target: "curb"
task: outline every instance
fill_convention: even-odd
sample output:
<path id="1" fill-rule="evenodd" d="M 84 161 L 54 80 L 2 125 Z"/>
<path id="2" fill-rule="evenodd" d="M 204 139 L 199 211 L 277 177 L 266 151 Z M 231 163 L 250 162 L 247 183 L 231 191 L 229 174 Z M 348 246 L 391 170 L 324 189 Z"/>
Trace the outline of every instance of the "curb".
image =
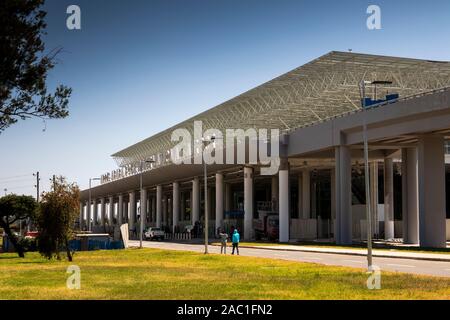
<path id="1" fill-rule="evenodd" d="M 239 248 L 254 249 L 258 249 L 265 250 L 295 252 L 316 253 L 329 254 L 333 254 L 353 256 L 366 256 L 366 253 L 350 252 L 337 252 L 325 251 L 315 250 L 293 249 L 289 249 L 285 248 L 281 249 L 263 247 L 255 246 L 239 246 Z M 395 256 L 377 253 L 373 253 L 373 258 L 387 258 L 396 259 L 419 260 L 425 261 L 446 262 L 450 262 L 450 254 L 448 258 L 444 258 L 436 257 L 437 258 L 429 257 L 425 257 Z M 221 245 L 215 244 L 210 244 L 213 246 L 219 246 Z"/>

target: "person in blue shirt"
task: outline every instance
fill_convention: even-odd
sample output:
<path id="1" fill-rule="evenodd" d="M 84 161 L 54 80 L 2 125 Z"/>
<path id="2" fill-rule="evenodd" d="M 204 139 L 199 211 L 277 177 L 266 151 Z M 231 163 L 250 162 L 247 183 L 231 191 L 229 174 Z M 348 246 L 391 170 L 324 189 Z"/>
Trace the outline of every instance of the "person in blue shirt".
<path id="1" fill-rule="evenodd" d="M 232 254 L 233 256 L 236 248 L 237 254 L 238 256 L 239 254 L 239 247 L 238 247 L 240 240 L 240 236 L 237 229 L 235 229 L 233 234 L 232 237 Z"/>

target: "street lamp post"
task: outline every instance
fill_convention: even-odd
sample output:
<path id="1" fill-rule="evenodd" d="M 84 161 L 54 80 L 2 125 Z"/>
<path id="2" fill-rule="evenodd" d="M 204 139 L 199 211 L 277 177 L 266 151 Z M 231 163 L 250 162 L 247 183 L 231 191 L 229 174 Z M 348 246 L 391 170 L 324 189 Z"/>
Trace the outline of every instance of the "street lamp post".
<path id="1" fill-rule="evenodd" d="M 366 98 L 366 85 L 375 85 L 374 95 L 374 99 L 376 99 L 376 86 L 379 84 L 383 85 L 392 84 L 392 81 L 366 81 L 362 80 L 360 84 L 361 96 L 361 103 L 363 111 L 363 134 L 364 152 L 365 174 L 365 184 L 366 206 L 367 235 L 367 252 L 368 270 L 372 271 L 373 260 L 372 255 L 372 219 L 371 206 L 370 195 L 369 166 L 369 151 L 368 146 L 367 123 L 367 118 L 365 98 Z"/>
<path id="2" fill-rule="evenodd" d="M 147 163 L 154 163 L 156 162 L 153 159 L 149 160 L 141 160 L 140 163 L 140 197 L 141 195 L 139 212 L 140 220 L 140 243 L 139 248 L 143 249 L 142 241 L 143 243 L 143 230 L 144 220 L 143 215 L 145 214 L 146 216 L 146 212 L 143 213 L 142 208 L 143 198 L 142 200 L 143 188 L 143 174 L 144 164 Z"/>
<path id="3" fill-rule="evenodd" d="M 208 235 L 208 231 L 209 221 L 208 214 L 209 216 L 208 209 L 208 202 L 207 183 L 207 168 L 205 160 L 204 162 L 204 178 L 205 184 L 204 188 L 205 202 L 205 209 L 204 207 L 205 217 L 205 254 L 208 254 L 208 240 L 209 242 Z"/>
<path id="4" fill-rule="evenodd" d="M 87 217 L 88 223 L 87 228 L 88 226 L 88 231 L 91 231 L 91 187 L 92 181 L 98 181 L 101 179 L 96 177 L 97 178 L 89 178 L 89 202 L 87 208 Z"/>
<path id="5" fill-rule="evenodd" d="M 204 188 L 205 204 L 204 213 L 205 211 L 205 249 L 204 254 L 209 254 L 208 250 L 209 238 L 208 240 L 209 232 L 209 221 L 208 214 L 209 216 L 208 207 L 208 194 L 207 189 L 208 191 L 207 180 L 207 165 L 205 159 L 203 159 L 204 167 L 204 178 L 205 184 Z M 215 143 L 215 140 L 221 139 L 214 136 L 213 135 L 210 139 L 204 138 L 203 137 L 202 141 L 204 145 L 211 143 Z"/>

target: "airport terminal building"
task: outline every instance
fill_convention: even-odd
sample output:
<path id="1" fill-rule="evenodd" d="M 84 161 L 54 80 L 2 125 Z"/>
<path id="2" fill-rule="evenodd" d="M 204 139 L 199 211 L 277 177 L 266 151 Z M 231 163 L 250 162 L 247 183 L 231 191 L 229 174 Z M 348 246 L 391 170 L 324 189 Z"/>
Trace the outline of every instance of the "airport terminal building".
<path id="1" fill-rule="evenodd" d="M 450 237 L 450 166 L 447 166 L 450 134 L 450 62 L 442 62 L 341 52 L 331 52 L 224 103 L 112 155 L 119 168 L 102 176 L 100 185 L 81 191 L 80 229 L 110 228 L 128 223 L 133 238 L 142 215 L 146 226 L 162 227 L 169 233 L 183 233 L 189 225 L 203 230 L 207 214 L 210 237 L 215 237 L 219 228 L 228 230 L 233 226 L 238 228 L 245 240 L 260 238 L 278 238 L 280 242 L 327 239 L 345 245 L 364 240 L 367 233 L 366 202 L 371 203 L 373 236 L 378 239 L 403 239 L 404 243 L 437 248 L 445 247 Z M 172 141 L 172 133 L 180 128 L 195 134 L 195 121 L 201 121 L 205 133 L 212 128 L 224 132 L 228 129 L 265 130 L 278 133 L 277 137 L 256 138 L 271 150 L 274 145 L 279 151 L 279 170 L 273 175 L 264 174 L 265 163 L 251 160 L 251 136 L 242 141 L 245 162 L 175 164 L 169 155 L 178 142 Z M 368 140 L 370 176 L 370 199 L 366 199 L 364 184 L 364 135 Z M 193 158 L 200 152 L 194 144 Z"/>

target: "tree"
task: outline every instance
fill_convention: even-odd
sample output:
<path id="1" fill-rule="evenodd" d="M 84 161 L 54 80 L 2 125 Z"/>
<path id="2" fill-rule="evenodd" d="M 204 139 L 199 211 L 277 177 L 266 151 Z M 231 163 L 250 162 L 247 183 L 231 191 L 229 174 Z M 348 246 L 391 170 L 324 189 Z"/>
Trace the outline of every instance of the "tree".
<path id="1" fill-rule="evenodd" d="M 25 249 L 24 247 L 12 230 L 12 227 L 16 222 L 27 219 L 33 219 L 35 215 L 37 204 L 34 198 L 30 196 L 8 195 L 0 198 L 0 227 L 2 227 L 7 235 L 9 239 L 14 246 L 19 256 L 23 258 L 24 257 Z"/>
<path id="2" fill-rule="evenodd" d="M 61 85 L 56 88 L 54 93 L 48 93 L 46 82 L 47 74 L 55 65 L 55 58 L 62 49 L 55 49 L 44 55 L 45 46 L 41 38 L 45 33 L 46 24 L 44 20 L 46 12 L 40 9 L 45 0 L 0 0 L 0 19 L 1 23 L 0 34 L 0 133 L 19 120 L 36 117 L 43 119 L 51 119 L 64 118 L 68 116 L 68 103 L 72 90 L 65 86 Z"/>
<path id="3" fill-rule="evenodd" d="M 51 192 L 43 193 L 37 215 L 37 226 L 39 233 L 37 237 L 39 253 L 49 259 L 55 257 L 59 260 L 61 259 L 60 250 L 65 250 L 69 261 L 73 261 L 73 254 L 70 249 L 69 242 L 73 237 L 74 225 L 79 213 L 79 189 L 77 185 L 73 183 L 68 183 L 64 177 L 58 177 L 55 181 Z"/>

